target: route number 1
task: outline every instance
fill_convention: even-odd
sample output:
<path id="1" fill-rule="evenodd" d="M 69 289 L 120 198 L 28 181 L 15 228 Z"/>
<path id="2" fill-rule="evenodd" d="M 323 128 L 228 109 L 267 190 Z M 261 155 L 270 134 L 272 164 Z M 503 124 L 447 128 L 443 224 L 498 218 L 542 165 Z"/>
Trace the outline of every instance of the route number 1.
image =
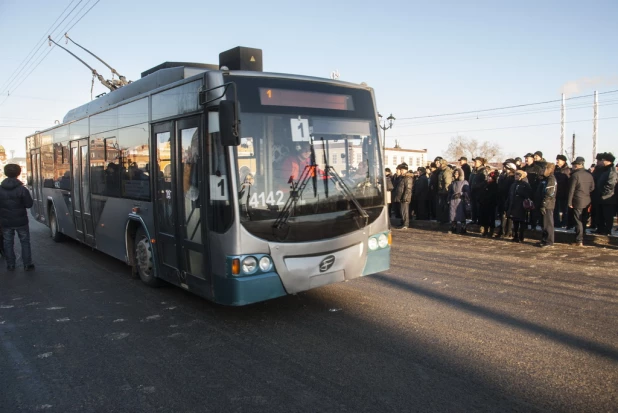
<path id="1" fill-rule="evenodd" d="M 310 134 L 308 119 L 290 119 L 291 123 L 292 139 L 294 141 L 309 141 L 310 139 L 309 132 Z"/>
<path id="2" fill-rule="evenodd" d="M 210 196 L 211 200 L 228 200 L 227 188 L 228 188 L 225 176 L 221 176 L 211 175 L 210 178 Z"/>

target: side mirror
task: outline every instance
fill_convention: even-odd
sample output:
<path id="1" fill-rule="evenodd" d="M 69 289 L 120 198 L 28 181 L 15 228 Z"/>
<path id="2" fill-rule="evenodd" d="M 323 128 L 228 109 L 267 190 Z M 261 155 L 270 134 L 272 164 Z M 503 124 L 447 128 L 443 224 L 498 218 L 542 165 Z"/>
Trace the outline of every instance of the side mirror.
<path id="1" fill-rule="evenodd" d="M 222 145 L 227 146 L 238 146 L 240 143 L 240 121 L 238 118 L 238 114 L 236 102 L 231 100 L 224 100 L 220 102 L 219 109 L 219 118 L 220 132 Z"/>

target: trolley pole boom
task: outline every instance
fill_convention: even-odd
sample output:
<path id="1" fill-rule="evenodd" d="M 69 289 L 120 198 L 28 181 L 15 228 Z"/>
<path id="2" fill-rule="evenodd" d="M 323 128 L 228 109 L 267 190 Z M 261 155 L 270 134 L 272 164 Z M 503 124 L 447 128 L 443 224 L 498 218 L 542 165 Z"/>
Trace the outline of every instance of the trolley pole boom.
<path id="1" fill-rule="evenodd" d="M 51 43 L 53 43 L 57 46 L 61 48 L 70 54 L 91 70 L 92 74 L 97 77 L 100 82 L 111 91 L 118 89 L 119 87 L 115 85 L 111 82 L 103 78 L 95 69 L 91 67 L 85 62 L 73 53 L 67 49 L 57 43 L 51 39 L 51 36 L 48 36 L 49 41 L 51 47 Z"/>
<path id="2" fill-rule="evenodd" d="M 68 33 L 65 33 L 65 35 L 66 39 L 71 41 L 74 44 L 94 57 L 102 63 L 108 68 L 109 68 L 112 73 L 113 74 L 117 75 L 119 79 L 122 86 L 124 86 L 130 83 L 130 82 L 125 79 L 127 78 L 121 75 L 112 67 L 96 55 L 85 48 L 78 44 L 74 41 L 68 36 Z"/>

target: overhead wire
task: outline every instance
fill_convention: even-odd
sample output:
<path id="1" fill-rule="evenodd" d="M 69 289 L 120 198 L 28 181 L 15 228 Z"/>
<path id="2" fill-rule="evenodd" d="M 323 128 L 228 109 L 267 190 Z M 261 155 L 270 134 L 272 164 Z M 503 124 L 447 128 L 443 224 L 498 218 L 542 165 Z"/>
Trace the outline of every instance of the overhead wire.
<path id="1" fill-rule="evenodd" d="M 396 138 L 410 137 L 423 136 L 429 136 L 451 134 L 455 134 L 471 132 L 476 132 L 489 131 L 511 129 L 534 127 L 554 125 L 559 125 L 561 122 L 553 122 L 551 123 L 538 124 L 526 125 L 518 125 L 505 127 L 491 128 L 480 129 L 466 130 L 461 130 L 448 132 L 426 133 L 413 134 L 392 136 L 388 137 L 391 139 Z M 587 119 L 583 120 L 579 120 L 571 121 L 569 123 L 591 122 L 594 119 Z M 618 116 L 600 118 L 597 120 L 603 120 L 618 119 Z"/>
<path id="2" fill-rule="evenodd" d="M 460 122 L 474 120 L 480 120 L 504 117 L 524 115 L 532 115 L 536 114 L 560 111 L 560 106 L 555 108 L 548 108 L 536 110 L 524 111 L 501 113 L 489 115 L 455 118 L 451 119 L 433 120 L 422 122 L 417 122 L 409 121 L 402 124 L 398 123 L 398 127 L 410 127 L 428 125 Z M 594 104 L 579 104 L 581 105 L 569 106 L 567 107 L 567 111 L 579 110 L 594 107 Z M 608 100 L 599 102 L 598 106 L 603 107 L 612 106 L 616 104 L 611 102 L 618 102 L 618 98 L 614 100 Z"/>
<path id="3" fill-rule="evenodd" d="M 40 40 L 36 42 L 32 49 L 11 75 L 9 77 L 7 81 L 0 88 L 0 95 L 4 93 L 6 88 L 5 87 L 10 83 L 17 73 L 19 73 L 21 67 L 24 66 L 24 62 L 28 61 L 34 57 L 35 51 L 33 55 L 33 52 L 36 48 L 37 52 L 41 46 L 41 42 L 45 40 L 49 34 L 50 34 L 54 31 L 52 29 L 56 23 L 62 16 L 75 0 L 71 0 L 71 1 L 50 27 L 46 30 L 44 35 Z M 37 50 L 37 44 L 39 44 L 39 48 Z"/>
<path id="4" fill-rule="evenodd" d="M 30 58 L 24 66 L 20 65 L 16 70 L 16 72 L 22 73 L 27 70 L 28 67 L 39 51 L 46 43 L 44 40 L 46 39 L 48 35 L 52 35 L 57 29 L 73 12 L 79 5 L 83 0 L 79 0 L 79 1 L 54 29 L 51 28 L 46 31 L 46 33 L 41 40 L 38 41 L 39 45 L 34 54 Z M 11 90 L 11 86 L 16 82 L 19 76 L 14 76 L 8 83 L 0 93 L 0 95 Z M 56 20 L 52 26 L 56 23 L 68 8 L 74 0 L 72 0 L 67 7 L 63 12 Z"/>
<path id="5" fill-rule="evenodd" d="M 75 19 L 84 9 L 88 4 L 88 2 L 84 4 L 80 10 L 75 14 L 60 33 L 56 35 L 57 41 L 60 41 L 61 36 L 65 33 L 69 31 L 87 15 L 90 11 L 94 7 L 98 4 L 100 0 L 97 0 L 86 12 L 81 15 L 78 20 L 69 27 L 68 27 Z M 43 56 L 33 68 L 28 73 L 21 81 L 21 82 L 12 89 L 15 90 L 26 80 L 51 52 L 55 46 L 52 46 Z M 7 101 L 10 96 L 8 96 L 0 103 L 0 107 Z M 68 15 L 67 14 L 60 24 L 62 24 Z M 76 6 L 82 1 L 80 1 Z M 71 14 L 72 12 L 74 9 L 72 9 Z"/>
<path id="6" fill-rule="evenodd" d="M 441 117 L 478 113 L 508 109 L 547 104 L 561 102 L 561 99 L 547 101 L 528 103 L 508 106 L 475 110 L 470 110 L 468 111 L 449 113 L 428 115 L 411 117 L 398 118 L 398 120 L 408 120 Z M 594 94 L 590 94 L 588 95 L 584 95 L 567 98 L 564 100 L 569 100 L 578 99 L 586 97 L 594 96 Z M 604 94 L 614 93 L 618 92 L 618 90 L 611 90 L 613 91 L 600 92 L 599 95 Z"/>

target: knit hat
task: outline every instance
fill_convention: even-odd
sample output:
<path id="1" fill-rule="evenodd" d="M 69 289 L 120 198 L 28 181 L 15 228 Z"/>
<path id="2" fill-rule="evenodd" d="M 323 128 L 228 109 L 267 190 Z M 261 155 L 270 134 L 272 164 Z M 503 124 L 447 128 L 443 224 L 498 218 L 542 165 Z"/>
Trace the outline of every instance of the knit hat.
<path id="1" fill-rule="evenodd" d="M 561 160 L 565 162 L 567 161 L 567 159 L 565 155 L 557 155 L 556 158 L 556 160 Z"/>

